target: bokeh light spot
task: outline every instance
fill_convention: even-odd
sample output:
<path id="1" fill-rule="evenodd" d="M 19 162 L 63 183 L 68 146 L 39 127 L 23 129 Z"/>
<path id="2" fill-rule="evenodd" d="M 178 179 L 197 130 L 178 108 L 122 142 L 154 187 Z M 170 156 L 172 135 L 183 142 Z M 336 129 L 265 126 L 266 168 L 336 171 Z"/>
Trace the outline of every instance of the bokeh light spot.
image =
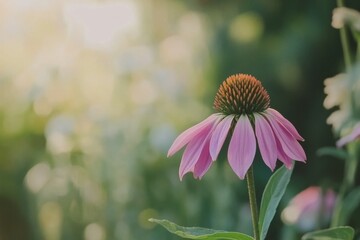
<path id="1" fill-rule="evenodd" d="M 149 208 L 140 212 L 138 216 L 138 221 L 140 226 L 146 229 L 150 229 L 154 227 L 157 224 L 147 221 L 151 218 L 157 218 L 158 214 L 158 212 L 156 210 Z"/>
<path id="2" fill-rule="evenodd" d="M 230 23 L 229 30 L 229 34 L 231 39 L 236 42 L 243 43 L 248 43 L 256 40 L 261 37 L 262 33 L 263 33 L 264 25 L 262 18 L 257 14 L 253 12 L 246 12 L 248 13 L 243 13 L 234 18 L 234 20 Z"/>
<path id="3" fill-rule="evenodd" d="M 61 238 L 60 233 L 62 221 L 63 213 L 61 208 L 57 202 L 48 202 L 42 205 L 39 213 L 40 223 L 42 227 L 44 234 L 44 239 L 51 240 L 57 240 Z"/>
<path id="4" fill-rule="evenodd" d="M 155 87 L 150 81 L 146 80 L 138 80 L 140 81 L 135 81 L 130 87 L 131 100 L 135 103 L 141 105 L 151 104 L 156 98 L 157 96 L 157 91 Z"/>
<path id="5" fill-rule="evenodd" d="M 32 192 L 34 193 L 38 193 L 45 185 L 48 181 L 51 175 L 51 171 L 49 166 L 45 163 L 39 163 L 33 167 L 29 170 L 25 177 L 25 184 L 28 189 Z"/>
<path id="6" fill-rule="evenodd" d="M 291 225 L 296 223 L 299 217 L 301 212 L 298 210 L 300 209 L 294 206 L 288 206 L 290 207 L 286 207 L 281 214 L 281 219 L 282 219 L 284 223 Z"/>
<path id="7" fill-rule="evenodd" d="M 106 236 L 104 228 L 99 224 L 97 223 L 92 223 L 88 225 L 87 225 L 84 232 L 84 236 L 85 240 L 102 240 L 106 239 Z"/>
<path id="8" fill-rule="evenodd" d="M 114 46 L 118 40 L 124 40 L 132 34 L 134 34 L 134 29 L 138 29 L 139 19 L 138 9 L 135 3 L 131 1 L 118 1 L 120 2 L 112 1 L 114 2 L 98 3 L 72 3 L 67 5 L 64 9 L 63 17 L 66 23 L 69 36 L 78 37 L 79 32 L 85 45 L 85 46 L 96 49 L 108 49 Z"/>

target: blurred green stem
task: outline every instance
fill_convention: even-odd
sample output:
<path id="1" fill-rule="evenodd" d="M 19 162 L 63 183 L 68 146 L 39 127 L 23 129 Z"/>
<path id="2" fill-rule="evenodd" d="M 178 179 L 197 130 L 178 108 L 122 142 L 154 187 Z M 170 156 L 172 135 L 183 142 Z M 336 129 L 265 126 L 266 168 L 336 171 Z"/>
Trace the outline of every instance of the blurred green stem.
<path id="1" fill-rule="evenodd" d="M 343 51 L 344 57 L 345 66 L 347 71 L 349 71 L 351 67 L 351 58 L 349 45 L 348 40 L 348 38 L 345 27 L 342 27 L 340 30 L 340 37 Z M 344 5 L 344 0 L 337 0 L 337 6 L 339 7 L 343 7 Z"/>
<path id="2" fill-rule="evenodd" d="M 348 144 L 347 148 L 348 150 L 349 156 L 345 163 L 344 179 L 339 193 L 337 199 L 332 218 L 331 227 L 334 227 L 346 224 L 347 223 L 340 222 L 340 216 L 343 206 L 343 200 L 346 193 L 353 187 L 355 179 L 357 169 L 358 165 L 358 156 L 360 156 L 360 147 L 359 143 L 355 142 L 353 142 Z"/>
<path id="3" fill-rule="evenodd" d="M 356 60 L 358 63 L 360 60 L 360 34 L 358 33 L 353 34 L 355 37 L 357 43 L 357 47 Z"/>
<path id="4" fill-rule="evenodd" d="M 354 183 L 358 162 L 358 155 L 359 157 L 358 150 L 359 148 L 357 142 L 347 144 L 347 148 L 349 157 L 345 162 L 344 179 L 338 195 L 333 214 L 332 216 L 331 227 L 339 226 L 345 224 L 345 223 L 340 222 L 340 217 L 343 206 L 343 200 L 345 196 Z M 351 66 L 351 58 L 349 46 L 348 39 L 345 27 L 340 29 L 340 37 L 344 56 L 345 66 L 348 73 Z M 337 0 L 337 7 L 344 7 L 344 0 Z M 358 51 L 357 56 L 359 53 L 359 48 Z"/>
<path id="5" fill-rule="evenodd" d="M 254 234 L 254 238 L 255 240 L 259 240 L 260 238 L 259 230 L 258 217 L 258 211 L 256 199 L 255 184 L 253 171 L 253 167 L 251 166 L 246 175 L 248 189 L 250 206 L 252 219 L 253 229 Z"/>

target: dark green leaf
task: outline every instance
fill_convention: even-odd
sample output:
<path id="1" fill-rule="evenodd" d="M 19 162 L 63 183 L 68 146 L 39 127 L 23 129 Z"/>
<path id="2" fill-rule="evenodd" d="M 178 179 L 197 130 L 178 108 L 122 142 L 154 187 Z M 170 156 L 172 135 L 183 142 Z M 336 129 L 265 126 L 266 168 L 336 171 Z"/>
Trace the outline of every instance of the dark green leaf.
<path id="1" fill-rule="evenodd" d="M 280 167 L 271 177 L 268 182 L 264 190 L 262 198 L 259 216 L 260 240 L 264 240 L 271 222 L 275 214 L 276 210 L 283 195 L 289 182 L 292 173 L 292 169 L 288 170 L 285 166 Z"/>
<path id="2" fill-rule="evenodd" d="M 165 228 L 170 232 L 179 236 L 183 238 L 192 239 L 215 240 L 253 240 L 253 238 L 247 235 L 241 233 L 235 232 L 226 232 L 226 231 L 210 229 L 197 227 L 186 227 L 180 226 L 167 220 L 151 219 L 148 221 L 153 222 L 161 225 Z"/>
<path id="3" fill-rule="evenodd" d="M 317 155 L 320 156 L 331 156 L 337 158 L 342 159 L 344 160 L 348 158 L 348 154 L 345 150 L 334 147 L 323 147 L 319 149 L 318 148 Z"/>
<path id="4" fill-rule="evenodd" d="M 302 238 L 302 240 L 353 240 L 354 236 L 354 230 L 350 227 L 344 226 L 346 227 L 337 227 L 313 232 L 305 234 Z"/>

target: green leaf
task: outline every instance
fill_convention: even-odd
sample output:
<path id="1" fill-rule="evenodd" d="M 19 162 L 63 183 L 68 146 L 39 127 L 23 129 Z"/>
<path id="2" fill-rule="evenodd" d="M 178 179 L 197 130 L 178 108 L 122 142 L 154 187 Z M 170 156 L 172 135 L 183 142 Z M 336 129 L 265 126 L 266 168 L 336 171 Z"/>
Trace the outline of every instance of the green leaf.
<path id="1" fill-rule="evenodd" d="M 354 229 L 350 227 L 346 226 L 342 226 L 344 227 L 337 227 L 313 232 L 305 234 L 301 239 L 302 240 L 353 240 L 354 236 Z"/>
<path id="2" fill-rule="evenodd" d="M 260 240 L 264 240 L 271 222 L 275 214 L 277 208 L 289 182 L 292 173 L 292 169 L 290 170 L 287 169 L 283 166 L 277 170 L 271 177 L 268 182 L 264 190 L 261 203 L 259 215 Z"/>
<path id="3" fill-rule="evenodd" d="M 334 147 L 323 147 L 319 149 L 318 148 L 317 155 L 321 157 L 322 156 L 330 156 L 341 159 L 346 160 L 348 158 L 348 154 L 345 150 Z"/>
<path id="4" fill-rule="evenodd" d="M 180 226 L 167 220 L 162 220 L 150 218 L 149 221 L 152 222 L 162 225 L 165 228 L 170 232 L 179 236 L 183 238 L 192 239 L 215 240 L 254 240 L 253 238 L 247 235 L 241 233 L 235 232 L 226 232 L 226 231 L 210 229 L 197 227 L 186 227 Z"/>
<path id="5" fill-rule="evenodd" d="M 354 210 L 359 206 L 360 202 L 360 187 L 357 187 L 348 194 L 343 201 L 342 206 L 340 213 L 339 220 L 339 225 L 346 224 Z"/>

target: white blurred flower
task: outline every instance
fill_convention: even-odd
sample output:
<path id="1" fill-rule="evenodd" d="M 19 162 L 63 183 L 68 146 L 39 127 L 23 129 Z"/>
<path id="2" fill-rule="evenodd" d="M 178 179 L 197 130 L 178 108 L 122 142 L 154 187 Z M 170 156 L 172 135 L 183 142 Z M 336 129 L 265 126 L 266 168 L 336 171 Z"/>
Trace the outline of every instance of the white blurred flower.
<path id="1" fill-rule="evenodd" d="M 332 125 L 333 129 L 337 132 L 339 132 L 344 124 L 345 123 L 347 122 L 351 115 L 350 106 L 346 105 L 342 106 L 340 106 L 339 110 L 335 111 L 327 118 L 326 122 L 327 124 Z"/>
<path id="2" fill-rule="evenodd" d="M 326 109 L 330 109 L 335 106 L 337 106 L 344 102 L 348 93 L 347 86 L 346 78 L 346 74 L 342 73 L 333 77 L 325 79 L 324 84 L 325 86 L 324 91 L 327 96 L 324 101 L 324 106 Z"/>
<path id="3" fill-rule="evenodd" d="M 347 24 L 349 24 L 349 26 L 355 30 L 360 31 L 360 12 L 356 11 L 356 10 L 344 7 L 338 7 L 333 10 L 332 25 L 334 28 L 339 29 L 343 27 Z"/>
<path id="4" fill-rule="evenodd" d="M 333 77 L 325 79 L 324 84 L 325 86 L 324 91 L 327 95 L 325 99 L 323 104 L 326 109 L 330 109 L 334 107 L 339 106 L 339 110 L 335 111 L 328 117 L 327 122 L 328 124 L 332 125 L 337 132 L 343 124 L 350 115 L 350 104 L 348 96 L 349 96 L 349 88 L 347 78 L 347 74 L 342 73 Z"/>
<path id="5" fill-rule="evenodd" d="M 324 106 L 326 109 L 337 108 L 327 119 L 327 123 L 331 125 L 335 131 L 341 135 L 349 133 L 349 128 L 352 129 L 355 124 L 359 121 L 358 117 L 360 113 L 360 64 L 356 64 L 346 73 L 342 73 L 330 78 L 325 79 L 324 84 L 325 86 L 324 91 L 327 96 L 324 101 Z"/>

